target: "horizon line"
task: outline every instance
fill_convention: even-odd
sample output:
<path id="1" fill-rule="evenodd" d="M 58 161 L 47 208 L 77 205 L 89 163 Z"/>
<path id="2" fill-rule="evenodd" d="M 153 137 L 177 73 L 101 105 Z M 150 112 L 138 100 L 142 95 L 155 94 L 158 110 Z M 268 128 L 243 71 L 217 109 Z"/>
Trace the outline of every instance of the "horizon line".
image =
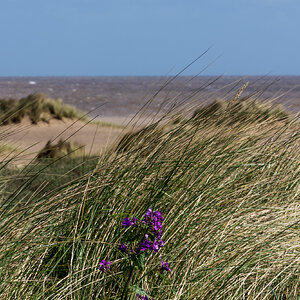
<path id="1" fill-rule="evenodd" d="M 243 74 L 238 75 L 234 74 L 212 75 L 181 75 L 177 76 L 176 74 L 174 75 L 0 75 L 0 78 L 68 78 L 72 77 L 77 78 L 88 78 L 107 77 L 105 78 L 112 77 L 120 78 L 123 77 L 133 77 L 131 78 L 140 77 L 175 77 L 175 76 L 180 78 L 181 77 L 300 77 L 300 74 L 263 74 L 265 75 L 259 74 Z"/>

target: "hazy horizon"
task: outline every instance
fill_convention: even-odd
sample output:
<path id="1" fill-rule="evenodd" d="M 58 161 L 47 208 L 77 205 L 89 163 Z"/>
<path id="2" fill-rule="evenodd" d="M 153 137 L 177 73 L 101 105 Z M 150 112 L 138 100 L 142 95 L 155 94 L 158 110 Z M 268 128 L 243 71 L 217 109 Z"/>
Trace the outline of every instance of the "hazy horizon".
<path id="1" fill-rule="evenodd" d="M 244 74 L 239 75 L 235 74 L 228 74 L 222 75 L 218 74 L 204 75 L 198 75 L 194 74 L 188 75 L 181 75 L 177 76 L 175 73 L 171 75 L 14 75 L 10 76 L 0 75 L 0 78 L 4 79 L 7 78 L 29 78 L 27 79 L 34 78 L 96 78 L 100 77 L 107 78 L 143 78 L 151 77 L 156 78 L 171 78 L 169 77 L 185 78 L 200 77 L 198 78 L 212 77 L 241 78 L 241 79 L 252 78 L 277 78 L 284 77 L 282 78 L 289 77 L 300 77 L 300 74 L 296 75 L 290 74 L 283 75 L 279 74 L 270 74 L 262 75 L 250 74 L 252 75 Z"/>

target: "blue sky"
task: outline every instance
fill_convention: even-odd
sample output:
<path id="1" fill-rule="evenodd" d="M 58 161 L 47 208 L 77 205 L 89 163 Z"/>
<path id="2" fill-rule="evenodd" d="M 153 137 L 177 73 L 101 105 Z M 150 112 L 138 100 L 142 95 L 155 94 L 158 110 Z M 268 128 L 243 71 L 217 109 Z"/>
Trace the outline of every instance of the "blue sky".
<path id="1" fill-rule="evenodd" d="M 212 63 L 202 74 L 207 75 L 266 75 L 300 75 L 300 0 L 294 0 L 25 0 L 0 0 L 0 76 L 52 76 L 137 75 L 164 75 L 176 73 L 209 47 L 212 47 L 205 56 L 185 72 L 186 75 L 196 74 L 208 65 Z"/>

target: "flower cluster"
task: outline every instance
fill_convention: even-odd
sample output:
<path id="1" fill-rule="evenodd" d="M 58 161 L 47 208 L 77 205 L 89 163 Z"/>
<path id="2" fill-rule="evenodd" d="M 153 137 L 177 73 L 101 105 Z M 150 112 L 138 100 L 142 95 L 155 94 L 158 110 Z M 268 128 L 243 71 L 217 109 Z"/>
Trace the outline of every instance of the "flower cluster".
<path id="1" fill-rule="evenodd" d="M 109 261 L 103 260 L 98 264 L 100 265 L 99 268 L 101 271 L 106 272 L 106 270 L 110 268 L 111 262 Z"/>
<path id="2" fill-rule="evenodd" d="M 134 226 L 137 222 L 137 220 L 134 216 L 131 221 L 127 216 L 122 223 L 122 225 L 126 228 L 131 227 L 129 226 Z"/>
<path id="3" fill-rule="evenodd" d="M 126 228 L 133 227 L 134 233 L 130 234 L 135 234 L 136 238 L 135 240 L 140 240 L 139 244 L 131 245 L 130 246 L 123 242 L 118 246 L 118 250 L 125 253 L 130 254 L 138 254 L 142 252 L 148 251 L 158 252 L 160 248 L 164 246 L 164 241 L 161 240 L 162 234 L 162 223 L 164 219 L 160 211 L 153 211 L 150 207 L 143 216 L 141 221 L 137 220 L 134 216 L 131 220 L 128 216 L 122 221 L 122 226 Z"/>
<path id="4" fill-rule="evenodd" d="M 161 212 L 159 211 L 155 211 L 153 212 L 151 208 L 146 211 L 146 212 L 141 222 L 145 225 L 148 231 L 149 232 L 144 235 L 144 238 L 142 242 L 141 241 L 138 247 L 137 246 L 136 252 L 149 250 L 150 251 L 158 252 L 160 248 L 164 246 L 164 243 L 161 238 L 162 234 L 162 223 L 164 219 Z M 152 242 L 151 240 L 150 236 L 151 238 L 152 236 Z"/>
<path id="5" fill-rule="evenodd" d="M 156 211 L 154 213 L 151 208 L 149 209 L 148 209 L 143 217 L 142 222 L 143 223 L 147 225 L 155 232 L 161 232 L 162 230 L 162 223 L 164 220 L 163 216 L 162 218 L 162 214 L 160 211 Z"/>
<path id="6" fill-rule="evenodd" d="M 154 239 L 153 241 L 149 240 L 149 235 L 147 234 L 145 234 L 144 239 L 139 245 L 136 249 L 136 253 L 140 253 L 138 252 L 143 251 L 149 250 L 150 251 L 158 252 L 160 248 L 164 246 L 164 242 L 162 241 L 160 237 L 154 237 Z"/>
<path id="7" fill-rule="evenodd" d="M 145 295 L 146 296 L 143 296 L 139 294 L 135 295 L 137 296 L 137 299 L 146 300 L 154 300 L 154 298 L 151 298 L 151 299 Z"/>
<path id="8" fill-rule="evenodd" d="M 144 270 L 145 266 L 145 256 L 150 252 L 159 252 L 160 248 L 164 246 L 164 242 L 162 239 L 163 224 L 164 219 L 160 211 L 153 211 L 150 207 L 143 216 L 141 220 L 139 220 L 134 217 L 131 218 L 127 217 L 123 220 L 122 225 L 126 230 L 122 237 L 121 244 L 117 247 L 118 251 L 127 257 L 127 259 L 122 261 L 124 265 L 124 270 L 127 270 L 128 277 L 127 281 L 125 280 L 123 293 L 127 296 L 129 292 L 129 285 L 134 277 L 132 276 L 133 272 L 138 272 L 138 270 Z M 161 256 L 161 264 L 158 270 L 162 273 L 163 271 L 171 272 L 168 262 L 164 261 Z M 111 261 L 101 260 L 99 269 L 104 272 L 110 269 Z M 155 300 L 147 296 L 142 290 L 141 294 L 136 294 L 137 299 L 146 300 Z"/>

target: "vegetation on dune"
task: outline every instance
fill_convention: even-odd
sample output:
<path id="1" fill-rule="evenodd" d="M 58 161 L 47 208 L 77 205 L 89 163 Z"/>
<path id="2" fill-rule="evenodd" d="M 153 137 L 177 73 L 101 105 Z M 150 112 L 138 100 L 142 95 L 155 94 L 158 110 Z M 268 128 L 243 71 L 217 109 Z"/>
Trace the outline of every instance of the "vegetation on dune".
<path id="1" fill-rule="evenodd" d="M 169 121 L 164 123 L 160 122 L 156 122 L 148 126 L 137 131 L 126 133 L 119 142 L 116 149 L 119 152 L 127 151 L 140 143 L 143 150 L 143 154 L 149 154 L 156 146 L 163 137 L 174 128 L 180 128 L 180 131 L 189 131 L 198 126 L 203 127 L 203 124 L 210 130 L 223 125 L 228 132 L 228 126 L 230 127 L 229 135 L 231 135 L 231 130 L 235 127 L 239 128 L 247 126 L 251 124 L 249 128 L 254 128 L 253 135 L 260 135 L 261 131 L 257 126 L 261 124 L 264 128 L 265 124 L 275 129 L 277 125 L 287 125 L 293 117 L 283 109 L 281 105 L 273 106 L 267 103 L 261 103 L 257 99 L 243 98 L 238 101 L 227 101 L 219 99 L 208 105 L 197 109 L 193 112 L 192 116 L 189 120 L 182 115 L 173 116 Z M 145 143 L 148 147 L 143 147 Z M 212 133 L 215 134 L 214 130 Z"/>
<path id="2" fill-rule="evenodd" d="M 299 193 L 300 176 L 299 161 L 299 122 L 283 112 L 278 113 L 248 99 L 213 105 L 199 110 L 191 117 L 179 119 L 175 116 L 149 126 L 137 132 L 127 134 L 120 142 L 116 152 L 111 152 L 72 178 L 71 182 L 60 187 L 60 162 L 65 161 L 63 157 L 44 166 L 27 167 L 18 174 L 19 186 L 13 190 L 10 181 L 16 183 L 16 175 L 3 183 L 0 206 L 1 221 L 0 226 L 1 243 L 0 268 L 0 299 L 137 299 L 153 298 L 158 299 L 297 299 L 300 294 L 299 271 L 300 256 L 299 221 L 300 208 Z M 156 253 L 148 251 L 144 262 L 136 262 L 137 268 L 121 250 L 125 247 L 124 238 L 135 223 L 133 217 L 141 221 L 149 208 L 164 216 L 163 246 L 158 251 L 164 260 L 161 266 L 172 271 L 165 274 L 158 273 Z M 53 183 L 45 193 L 46 171 L 52 172 Z M 128 273 L 126 265 L 134 268 L 134 272 Z"/>
<path id="3" fill-rule="evenodd" d="M 50 139 L 47 143 L 43 149 L 38 153 L 37 158 L 38 159 L 43 159 L 47 158 L 52 159 L 57 159 L 61 157 L 67 156 L 72 158 L 80 156 L 83 157 L 85 152 L 85 147 L 76 143 L 67 141 L 60 139 L 55 145 Z"/>
<path id="4" fill-rule="evenodd" d="M 246 97 L 236 101 L 230 101 L 218 100 L 207 106 L 199 109 L 195 110 L 193 117 L 196 120 L 202 120 L 215 122 L 218 126 L 221 122 L 227 124 L 231 126 L 240 122 L 253 123 L 260 123 L 266 120 L 285 121 L 289 121 L 290 115 L 285 111 L 281 105 L 273 106 L 267 103 L 262 103 L 255 99 L 251 99 L 251 97 Z"/>
<path id="5" fill-rule="evenodd" d="M 39 93 L 35 94 L 31 94 L 28 96 L 19 100 L 9 99 L 0 99 L 0 124 L 5 125 L 13 123 L 20 123 L 27 116 L 34 125 L 41 121 L 47 122 L 51 119 L 55 118 L 60 120 L 64 118 L 69 118 L 73 119 L 78 118 L 83 118 L 83 114 L 79 112 L 73 107 L 65 104 L 59 99 L 53 99 L 47 98 L 43 93 Z"/>

